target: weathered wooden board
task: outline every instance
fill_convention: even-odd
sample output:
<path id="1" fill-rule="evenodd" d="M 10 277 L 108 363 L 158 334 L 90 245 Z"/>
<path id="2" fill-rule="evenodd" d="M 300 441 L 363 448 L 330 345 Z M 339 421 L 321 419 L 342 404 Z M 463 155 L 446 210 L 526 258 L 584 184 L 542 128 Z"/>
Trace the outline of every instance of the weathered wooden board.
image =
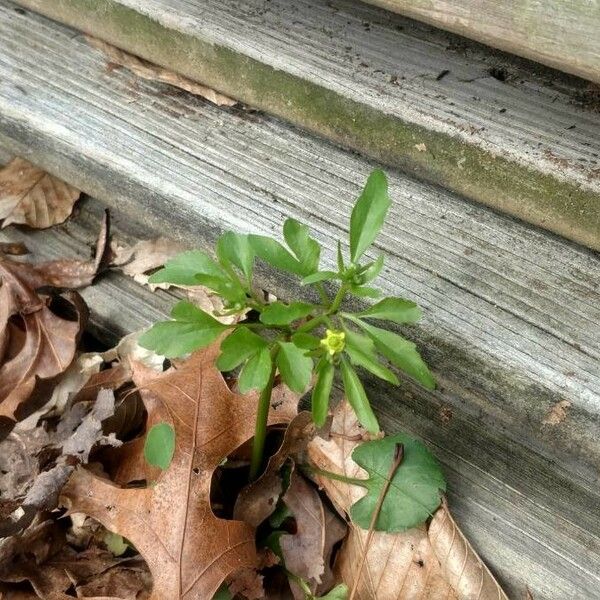
<path id="1" fill-rule="evenodd" d="M 598 489 L 589 490 L 576 484 L 551 461 L 516 444 L 509 436 L 495 428 L 482 428 L 464 406 L 450 406 L 442 399 L 421 398 L 417 390 L 405 389 L 400 396 L 403 402 L 395 405 L 383 398 L 390 390 L 378 390 L 380 410 L 389 431 L 408 430 L 426 439 L 442 462 L 449 481 L 449 497 L 452 508 L 463 528 L 487 560 L 500 575 L 514 598 L 522 598 L 525 583 L 534 591 L 536 600 L 567 598 L 592 600 L 596 597 L 597 575 L 594 571 L 600 550 L 597 523 L 593 521 L 597 511 Z M 153 321 L 166 318 L 175 297 L 161 290 L 154 293 L 114 271 L 104 275 L 91 287 L 81 291 L 91 309 L 91 330 L 109 345 L 125 334 L 147 327 Z M 100 202 L 85 197 L 79 205 L 75 217 L 66 224 L 49 230 L 33 232 L 10 228 L 0 233 L 0 241 L 24 241 L 32 252 L 27 260 L 44 260 L 67 257 L 80 258 L 88 256 L 100 224 L 103 208 Z M 113 238 L 121 243 L 150 238 L 157 234 L 113 210 Z"/>
<path id="2" fill-rule="evenodd" d="M 596 0 L 549 0 L 543 1 L 513 0 L 365 0 L 371 3 L 504 50 L 600 83 L 600 3 Z"/>
<path id="3" fill-rule="evenodd" d="M 600 412 L 599 259 L 589 251 L 391 170 L 392 216 L 378 246 L 388 261 L 381 285 L 387 293 L 414 297 L 426 310 L 423 324 L 405 332 L 420 345 L 441 381 L 440 389 L 431 394 L 406 381 L 400 389 L 369 387 L 387 429 L 408 428 L 438 447 L 451 481 L 455 505 L 474 541 L 517 598 L 528 582 L 536 598 L 600 598 L 600 547 L 598 487 L 598 416 Z M 10 147 L 119 210 L 116 226 L 127 227 L 133 222 L 207 247 L 222 228 L 273 233 L 289 214 L 309 223 L 325 246 L 324 266 L 335 264 L 334 237 L 346 235 L 347 217 L 353 200 L 373 164 L 256 113 L 219 109 L 166 86 L 139 81 L 126 72 L 107 69 L 103 57 L 74 32 L 37 17 L 17 14 L 8 3 L 0 2 L 0 129 Z M 555 402 L 566 399 L 572 403 L 565 421 L 555 427 L 544 426 L 542 421 Z M 260 282 L 284 298 L 295 288 L 293 282 L 264 271 Z M 112 318 L 119 320 L 121 296 L 113 287 Z M 147 322 L 145 306 L 131 294 L 133 306 Z"/>
<path id="4" fill-rule="evenodd" d="M 588 84 L 479 46 L 453 35 L 353 0 L 60 0 L 19 0 L 19 4 L 42 12 L 206 84 L 251 105 L 281 117 L 385 163 L 402 168 L 466 196 L 600 250 L 600 101 L 597 89 L 588 89 Z"/>

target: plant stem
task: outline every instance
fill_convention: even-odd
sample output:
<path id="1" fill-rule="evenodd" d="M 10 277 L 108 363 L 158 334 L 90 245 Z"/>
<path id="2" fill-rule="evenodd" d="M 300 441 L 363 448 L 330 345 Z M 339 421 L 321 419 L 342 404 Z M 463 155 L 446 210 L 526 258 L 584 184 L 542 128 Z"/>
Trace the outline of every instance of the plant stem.
<path id="1" fill-rule="evenodd" d="M 325 319 L 325 315 L 320 315 L 312 318 L 303 325 L 297 328 L 296 333 L 307 333 L 311 331 L 320 325 Z"/>
<path id="2" fill-rule="evenodd" d="M 330 309 L 326 312 L 330 315 L 336 313 L 339 309 L 344 298 L 349 288 L 348 284 L 342 283 L 332 303 Z"/>
<path id="3" fill-rule="evenodd" d="M 325 470 L 305 464 L 301 465 L 301 469 L 310 473 L 308 474 L 320 475 L 328 478 L 333 480 L 340 481 L 346 483 L 350 485 L 356 485 L 366 487 L 366 481 L 363 479 L 354 478 L 346 476 L 329 471 Z"/>
<path id="4" fill-rule="evenodd" d="M 267 384 L 260 394 L 259 398 L 256 418 L 255 433 L 252 448 L 251 463 L 250 467 L 249 480 L 254 481 L 259 474 L 263 463 L 265 441 L 266 437 L 269 411 L 272 393 L 276 372 L 276 366 L 275 361 L 279 348 L 276 343 L 271 350 L 271 370 Z"/>
<path id="5" fill-rule="evenodd" d="M 400 443 L 395 445 L 393 460 L 388 473 L 386 481 L 380 493 L 370 521 L 367 537 L 363 547 L 361 559 L 353 585 L 348 600 L 353 600 L 356 594 L 361 575 L 365 564 L 369 546 L 371 542 L 377 521 L 384 501 L 392 480 L 402 461 L 404 456 L 404 445 Z"/>

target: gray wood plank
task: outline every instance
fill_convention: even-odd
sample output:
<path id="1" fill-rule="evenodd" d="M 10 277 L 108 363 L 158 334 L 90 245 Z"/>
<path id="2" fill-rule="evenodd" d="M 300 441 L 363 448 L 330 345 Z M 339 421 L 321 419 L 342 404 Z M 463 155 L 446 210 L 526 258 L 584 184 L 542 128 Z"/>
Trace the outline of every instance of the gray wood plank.
<path id="1" fill-rule="evenodd" d="M 31 7 L 233 96 L 391 165 L 399 166 L 469 197 L 600 250 L 600 120 L 597 90 L 582 82 L 505 55 L 382 10 L 350 0 L 64 0 L 18 0 L 21 5 Z"/>
<path id="2" fill-rule="evenodd" d="M 524 586 L 528 585 L 538 599 L 572 598 L 576 600 L 596 598 L 598 557 L 600 544 L 595 516 L 598 502 L 598 489 L 592 492 L 575 484 L 566 473 L 552 462 L 516 444 L 501 431 L 484 428 L 461 406 L 454 406 L 450 417 L 443 397 L 424 402 L 415 387 L 405 385 L 400 394 L 403 403 L 397 404 L 398 393 L 394 393 L 387 399 L 390 391 L 371 384 L 371 392 L 379 397 L 379 409 L 389 431 L 407 430 L 427 440 L 443 464 L 449 483 L 449 501 L 464 530 L 515 598 L 523 597 Z M 147 327 L 152 321 L 165 318 L 175 297 L 163 291 L 153 293 L 114 271 L 100 277 L 93 286 L 81 291 L 91 311 L 91 331 L 109 345 L 123 335 Z M 96 237 L 104 205 L 85 196 L 72 219 L 64 225 L 43 231 L 28 231 L 12 227 L 0 233 L 0 241 L 24 241 L 32 252 L 28 260 L 45 260 L 64 257 L 85 258 Z M 121 243 L 152 237 L 157 234 L 113 209 L 113 236 Z"/>
<path id="3" fill-rule="evenodd" d="M 465 36 L 512 53 L 520 55 L 600 83 L 600 38 L 597 33 L 600 26 L 600 3 L 595 1 L 576 0 L 570 3 L 559 0 L 549 0 L 545 2 L 532 2 L 520 0 L 411 0 L 366 0 L 366 1 Z"/>
<path id="4" fill-rule="evenodd" d="M 387 293 L 414 297 L 425 308 L 424 324 L 404 332 L 422 346 L 442 385 L 432 394 L 407 382 L 399 389 L 369 386 L 379 413 L 389 431 L 408 428 L 442 449 L 454 492 L 453 500 L 462 516 L 473 515 L 472 539 L 517 595 L 528 581 L 536 598 L 597 598 L 600 567 L 597 472 L 599 463 L 598 434 L 599 277 L 600 263 L 596 254 L 391 170 L 392 215 L 378 248 L 386 254 L 387 267 L 381 284 Z M 106 72 L 104 58 L 70 30 L 36 17 L 23 18 L 0 2 L 0 131 L 9 151 L 22 154 L 119 210 L 118 223 L 127 228 L 133 222 L 207 248 L 222 228 L 277 233 L 285 215 L 308 221 L 325 247 L 324 265 L 334 264 L 334 237 L 345 236 L 350 205 L 373 164 L 261 115 L 235 110 L 224 111 L 166 86 L 138 81 L 126 72 Z M 552 405 L 563 398 L 572 402 L 567 419 L 556 428 L 541 424 Z M 261 283 L 284 298 L 294 290 L 293 282 L 263 270 Z M 123 297 L 148 321 L 145 305 L 136 301 L 136 291 L 122 295 L 113 287 L 116 308 Z M 444 427 L 439 410 L 455 415 Z M 120 316 L 120 309 L 106 316 L 109 320 Z"/>

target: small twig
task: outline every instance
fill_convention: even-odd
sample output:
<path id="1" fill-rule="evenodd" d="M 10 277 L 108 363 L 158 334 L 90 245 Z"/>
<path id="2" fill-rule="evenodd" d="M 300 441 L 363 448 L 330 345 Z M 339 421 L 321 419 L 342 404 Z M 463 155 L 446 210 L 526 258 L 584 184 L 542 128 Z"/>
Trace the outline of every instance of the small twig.
<path id="1" fill-rule="evenodd" d="M 361 575 L 366 561 L 369 546 L 371 542 L 379 515 L 384 501 L 390 486 L 391 482 L 403 459 L 404 455 L 404 445 L 400 443 L 395 445 L 393 461 L 390 467 L 386 481 L 381 491 L 371 518 L 367 535 L 363 549 L 361 559 L 351 592 L 347 600 L 353 600 L 356 594 Z"/>

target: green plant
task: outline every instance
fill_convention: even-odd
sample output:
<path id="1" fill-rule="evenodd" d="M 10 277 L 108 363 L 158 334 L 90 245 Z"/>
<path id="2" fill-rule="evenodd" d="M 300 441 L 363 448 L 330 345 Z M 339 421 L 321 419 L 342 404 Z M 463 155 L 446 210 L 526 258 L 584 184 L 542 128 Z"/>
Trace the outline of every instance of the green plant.
<path id="1" fill-rule="evenodd" d="M 384 258 L 363 261 L 365 251 L 372 245 L 384 222 L 390 203 L 386 175 L 377 169 L 370 176 L 350 215 L 349 258 L 344 260 L 341 242 L 337 247 L 337 270 L 320 270 L 321 246 L 311 237 L 308 227 L 293 219 L 286 219 L 282 231 L 287 246 L 269 237 L 226 232 L 217 240 L 216 259 L 199 250 L 183 253 L 170 261 L 150 278 L 150 282 L 183 285 L 204 285 L 222 298 L 224 303 L 223 315 L 246 315 L 240 322 L 230 325 L 222 323 L 190 302 L 180 301 L 172 310 L 172 320 L 157 323 L 141 337 L 140 344 L 168 357 L 177 357 L 209 345 L 227 332 L 221 343 L 217 366 L 222 372 L 240 368 L 238 384 L 242 394 L 254 389 L 260 392 L 250 476 L 255 479 L 262 466 L 268 411 L 276 372 L 294 392 L 304 393 L 314 380 L 312 395 L 312 414 L 316 425 L 323 425 L 326 419 L 335 372 L 340 371 L 345 393 L 361 424 L 373 435 L 380 430 L 356 368 L 360 367 L 388 382 L 398 384 L 397 376 L 388 363 L 412 377 L 428 388 L 435 388 L 434 378 L 413 343 L 398 334 L 374 325 L 371 321 L 387 321 L 398 324 L 415 323 L 422 313 L 414 302 L 401 298 L 389 297 L 380 299 L 381 293 L 370 285 L 382 270 Z M 255 258 L 299 278 L 302 285 L 314 288 L 318 301 L 268 302 L 253 284 Z M 363 311 L 351 313 L 343 309 L 348 295 L 378 299 L 376 303 Z"/>

